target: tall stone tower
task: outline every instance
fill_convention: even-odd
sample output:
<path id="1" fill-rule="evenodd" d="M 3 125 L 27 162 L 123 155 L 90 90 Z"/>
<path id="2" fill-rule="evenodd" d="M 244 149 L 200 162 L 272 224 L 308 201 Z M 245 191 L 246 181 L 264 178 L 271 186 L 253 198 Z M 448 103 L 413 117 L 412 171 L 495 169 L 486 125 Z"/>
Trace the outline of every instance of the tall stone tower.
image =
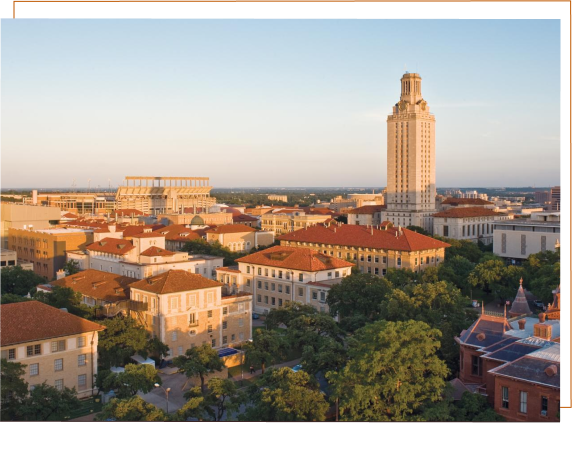
<path id="1" fill-rule="evenodd" d="M 419 74 L 405 73 L 401 80 L 401 99 L 393 108 L 393 114 L 389 115 L 387 121 L 387 191 L 386 198 L 387 208 L 383 215 L 384 220 L 390 221 L 396 226 L 404 226 L 413 225 L 422 227 L 429 232 L 433 233 L 433 220 L 432 215 L 435 211 L 436 186 L 435 181 L 435 119 L 422 95 L 421 86 L 421 78 Z"/>

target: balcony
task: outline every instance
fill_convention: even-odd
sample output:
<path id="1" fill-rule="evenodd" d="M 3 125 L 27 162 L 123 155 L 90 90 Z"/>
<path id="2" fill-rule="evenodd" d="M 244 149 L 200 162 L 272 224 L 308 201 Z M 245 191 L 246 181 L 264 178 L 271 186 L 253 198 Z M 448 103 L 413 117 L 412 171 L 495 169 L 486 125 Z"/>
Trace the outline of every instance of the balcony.
<path id="1" fill-rule="evenodd" d="M 199 321 L 197 320 L 193 321 L 190 321 L 189 323 L 189 327 L 198 327 L 199 325 Z"/>
<path id="2" fill-rule="evenodd" d="M 139 312 L 144 312 L 148 310 L 148 303 L 146 302 L 134 301 L 130 300 L 129 302 L 128 300 L 127 308 L 132 311 Z"/>

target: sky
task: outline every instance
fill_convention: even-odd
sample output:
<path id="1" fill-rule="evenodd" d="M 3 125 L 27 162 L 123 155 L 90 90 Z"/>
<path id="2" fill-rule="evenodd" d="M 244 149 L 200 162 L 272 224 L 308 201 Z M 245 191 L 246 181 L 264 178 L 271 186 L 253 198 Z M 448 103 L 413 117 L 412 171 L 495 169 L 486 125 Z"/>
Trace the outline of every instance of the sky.
<path id="1" fill-rule="evenodd" d="M 125 176 L 207 176 L 213 187 L 382 187 L 386 185 L 387 117 L 400 95 L 400 79 L 405 71 L 421 74 L 423 95 L 436 119 L 436 187 L 554 186 L 560 184 L 560 21 L 552 20 L 3 20 L 1 28 L 1 115 L 1 188 L 7 188 L 106 187 L 122 184 Z"/>

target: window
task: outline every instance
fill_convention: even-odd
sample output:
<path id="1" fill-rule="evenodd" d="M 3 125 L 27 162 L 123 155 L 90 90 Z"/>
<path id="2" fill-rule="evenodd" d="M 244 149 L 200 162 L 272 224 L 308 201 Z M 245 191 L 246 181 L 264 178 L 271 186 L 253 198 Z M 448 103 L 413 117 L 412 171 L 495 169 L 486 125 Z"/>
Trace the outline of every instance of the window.
<path id="1" fill-rule="evenodd" d="M 262 269 L 260 268 L 258 268 L 258 275 L 262 275 Z"/>
<path id="2" fill-rule="evenodd" d="M 364 254 L 360 255 L 360 261 L 362 261 L 363 263 L 364 259 L 364 255 L 362 255 Z"/>
<path id="3" fill-rule="evenodd" d="M 223 307 L 223 312 L 222 310 L 223 315 L 228 315 L 228 307 Z"/>
<path id="4" fill-rule="evenodd" d="M 171 340 L 173 341 L 177 341 L 177 331 L 173 331 L 171 334 Z"/>
<path id="5" fill-rule="evenodd" d="M 509 408 L 509 391 L 508 387 L 502 387 L 502 408 L 507 409 Z"/>
<path id="6" fill-rule="evenodd" d="M 212 318 L 212 310 L 208 310 L 207 312 L 207 316 L 208 318 Z"/>
<path id="7" fill-rule="evenodd" d="M 40 364 L 37 363 L 29 365 L 30 371 L 30 376 L 34 376 L 39 374 L 39 365 Z"/>
<path id="8" fill-rule="evenodd" d="M 228 340 L 227 336 L 223 336 L 222 339 L 222 344 L 227 344 Z"/>
<path id="9" fill-rule="evenodd" d="M 402 263 L 401 261 L 401 257 L 398 257 L 397 260 L 397 266 L 400 267 Z"/>
<path id="10" fill-rule="evenodd" d="M 278 278 L 283 278 L 283 271 L 279 271 L 278 274 Z"/>
<path id="11" fill-rule="evenodd" d="M 14 348 L 10 349 L 8 349 L 7 354 L 7 359 L 10 360 L 14 360 L 16 357 L 16 349 Z M 2 354 L 2 358 L 5 358 L 5 351 L 3 351 Z"/>
<path id="12" fill-rule="evenodd" d="M 387 263 L 387 258 L 385 255 L 383 258 L 383 262 L 384 264 Z"/>
<path id="13" fill-rule="evenodd" d="M 216 347 L 216 339 L 212 339 L 211 344 L 211 345 L 213 348 Z"/>
<path id="14" fill-rule="evenodd" d="M 231 341 L 233 341 L 234 342 L 236 338 L 235 334 L 232 334 L 231 337 Z"/>
<path id="15" fill-rule="evenodd" d="M 260 289 L 262 288 L 262 283 L 263 282 L 259 281 L 257 283 L 257 288 Z"/>
<path id="16" fill-rule="evenodd" d="M 222 329 L 227 329 L 227 321 L 223 321 L 222 324 Z"/>
<path id="17" fill-rule="evenodd" d="M 260 303 L 262 302 L 262 298 L 261 295 L 257 295 L 257 302 Z"/>
<path id="18" fill-rule="evenodd" d="M 275 291 L 276 290 L 276 286 L 275 283 L 272 283 L 271 286 L 271 291 Z"/>
<path id="19" fill-rule="evenodd" d="M 265 268 L 265 276 L 267 277 L 269 275 L 269 271 L 268 268 Z"/>
<path id="20" fill-rule="evenodd" d="M 290 294 L 290 288 L 289 286 L 285 286 L 285 292 L 286 294 Z"/>
<path id="21" fill-rule="evenodd" d="M 303 296 L 303 288 L 300 287 L 298 290 L 298 296 Z"/>
<path id="22" fill-rule="evenodd" d="M 282 307 L 283 303 L 283 301 L 284 300 L 280 299 L 278 301 L 278 306 L 281 307 Z"/>
<path id="23" fill-rule="evenodd" d="M 539 413 L 543 416 L 547 416 L 548 404 L 548 398 L 544 396 L 542 396 L 541 399 L 541 413 Z"/>
<path id="24" fill-rule="evenodd" d="M 183 353 L 183 346 L 178 346 L 177 351 L 178 355 L 182 355 Z"/>
<path id="25" fill-rule="evenodd" d="M 520 391 L 520 407 L 519 412 L 522 413 L 526 414 L 527 412 L 527 392 Z"/>
<path id="26" fill-rule="evenodd" d="M 249 287 L 251 286 L 251 281 L 250 279 L 246 279 L 246 286 Z"/>
<path id="27" fill-rule="evenodd" d="M 37 345 L 33 345 L 27 346 L 27 356 L 41 355 L 41 345 L 39 344 L 35 344 Z"/>
<path id="28" fill-rule="evenodd" d="M 244 333 L 242 332 L 239 333 L 239 338 L 241 341 L 244 340 Z"/>
<path id="29" fill-rule="evenodd" d="M 247 266 L 247 272 L 246 270 L 247 274 L 250 274 L 251 271 L 249 270 L 251 269 L 250 266 Z"/>
<path id="30" fill-rule="evenodd" d="M 264 288 L 265 290 L 269 290 L 269 283 L 267 282 L 264 283 Z"/>
<path id="31" fill-rule="evenodd" d="M 55 380 L 55 388 L 59 390 L 63 390 L 63 379 L 57 379 L 59 380 Z"/>
<path id="32" fill-rule="evenodd" d="M 80 348 L 86 346 L 86 337 L 84 336 L 82 336 L 77 338 L 77 347 Z"/>
<path id="33" fill-rule="evenodd" d="M 243 318 L 239 318 L 238 323 L 239 327 L 243 327 L 244 325 L 244 320 Z"/>
<path id="34" fill-rule="evenodd" d="M 379 275 L 379 268 L 376 267 L 374 270 L 375 275 Z"/>
<path id="35" fill-rule="evenodd" d="M 264 303 L 267 304 L 268 304 L 268 298 L 269 300 L 268 296 L 264 296 Z"/>
<path id="36" fill-rule="evenodd" d="M 271 300 L 271 305 L 276 305 L 276 302 L 275 297 L 272 297 Z"/>
<path id="37" fill-rule="evenodd" d="M 189 314 L 189 323 L 192 324 L 196 324 L 196 313 L 193 313 Z"/>
<path id="38" fill-rule="evenodd" d="M 208 333 L 212 333 L 213 329 L 213 326 L 212 325 L 208 325 L 207 330 Z"/>
<path id="39" fill-rule="evenodd" d="M 448 237 L 449 235 L 449 227 L 447 226 L 443 226 L 443 235 L 444 237 Z"/>
<path id="40" fill-rule="evenodd" d="M 83 389 L 87 388 L 87 378 L 86 374 L 81 374 L 83 375 L 78 375 L 78 389 Z"/>
<path id="41" fill-rule="evenodd" d="M 55 341 L 51 343 L 51 352 L 58 352 L 65 351 L 65 340 L 58 340 L 60 341 Z"/>
<path id="42" fill-rule="evenodd" d="M 54 371 L 62 371 L 63 369 L 63 359 L 55 359 L 54 362 Z"/>
<path id="43" fill-rule="evenodd" d="M 81 354 L 83 355 L 78 355 L 78 366 L 85 366 L 86 364 L 86 354 Z"/>
<path id="44" fill-rule="evenodd" d="M 480 376 L 483 374 L 482 373 L 481 367 L 480 362 L 481 364 L 479 356 L 472 356 L 472 374 L 475 375 Z"/>
<path id="45" fill-rule="evenodd" d="M 302 282 L 303 282 L 303 275 L 301 272 L 299 275 L 299 281 Z"/>

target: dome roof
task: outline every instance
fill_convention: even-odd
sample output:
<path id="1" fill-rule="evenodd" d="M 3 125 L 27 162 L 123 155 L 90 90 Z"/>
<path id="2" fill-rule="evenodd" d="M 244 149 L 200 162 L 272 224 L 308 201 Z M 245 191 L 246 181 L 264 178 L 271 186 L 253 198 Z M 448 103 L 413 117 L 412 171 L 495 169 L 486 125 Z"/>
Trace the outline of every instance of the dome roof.
<path id="1" fill-rule="evenodd" d="M 190 223 L 190 225 L 205 225 L 205 223 L 203 219 L 198 215 L 195 215 L 192 219 Z"/>

